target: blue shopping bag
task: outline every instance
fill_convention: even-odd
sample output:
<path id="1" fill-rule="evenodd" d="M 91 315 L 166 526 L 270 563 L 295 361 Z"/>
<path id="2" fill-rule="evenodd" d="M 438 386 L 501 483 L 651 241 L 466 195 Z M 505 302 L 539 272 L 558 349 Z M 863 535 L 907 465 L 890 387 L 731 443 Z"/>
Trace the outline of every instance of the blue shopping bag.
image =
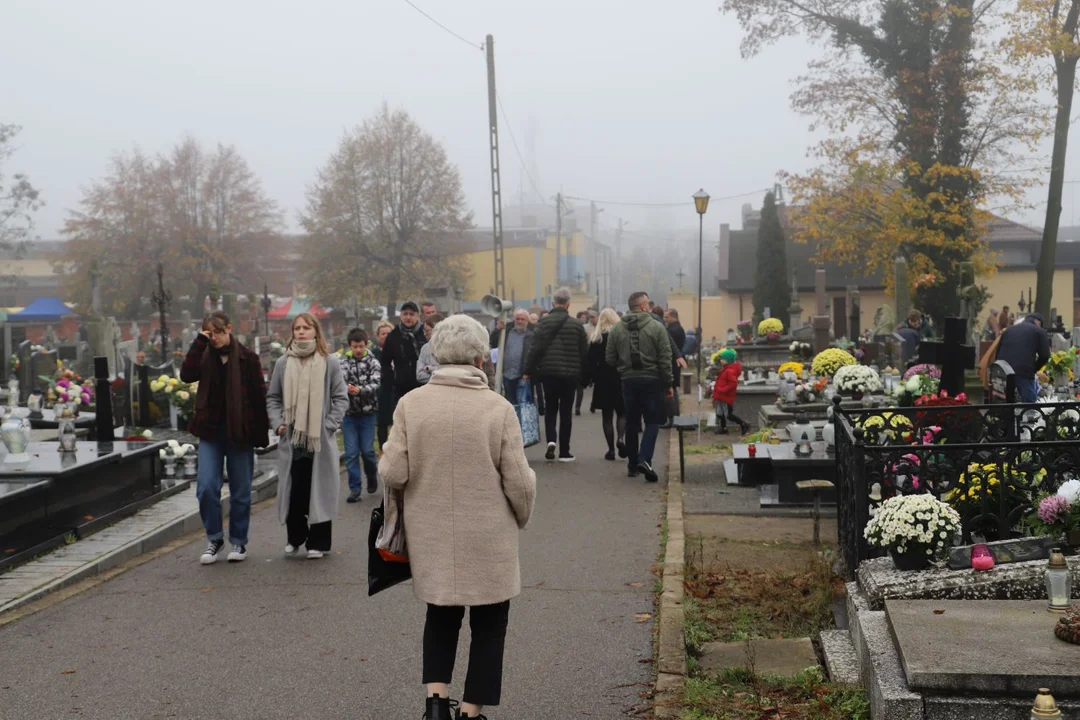
<path id="1" fill-rule="evenodd" d="M 539 412 L 533 399 L 531 383 L 524 379 L 519 385 L 517 395 L 517 402 L 514 406 L 521 427 L 525 448 L 540 443 Z"/>

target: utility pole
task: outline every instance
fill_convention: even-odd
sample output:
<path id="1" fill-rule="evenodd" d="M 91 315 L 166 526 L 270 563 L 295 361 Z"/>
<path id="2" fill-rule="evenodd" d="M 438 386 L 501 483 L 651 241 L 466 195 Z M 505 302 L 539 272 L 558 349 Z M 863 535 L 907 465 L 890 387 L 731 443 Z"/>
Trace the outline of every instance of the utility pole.
<path id="1" fill-rule="evenodd" d="M 504 251 L 502 225 L 501 186 L 498 141 L 497 102 L 495 74 L 493 36 L 489 34 L 486 38 L 487 70 L 488 76 L 490 158 L 492 191 L 495 294 L 500 298 L 506 298 Z"/>
<path id="2" fill-rule="evenodd" d="M 556 194 L 556 224 L 557 228 L 556 239 L 555 277 L 556 285 L 561 285 L 562 272 L 561 269 L 562 213 L 562 199 L 561 192 Z"/>
<path id="3" fill-rule="evenodd" d="M 617 279 L 616 283 L 617 295 L 617 300 L 621 303 L 625 297 L 623 271 L 622 246 L 623 228 L 623 218 L 618 218 L 618 228 L 616 234 L 616 265 Z"/>

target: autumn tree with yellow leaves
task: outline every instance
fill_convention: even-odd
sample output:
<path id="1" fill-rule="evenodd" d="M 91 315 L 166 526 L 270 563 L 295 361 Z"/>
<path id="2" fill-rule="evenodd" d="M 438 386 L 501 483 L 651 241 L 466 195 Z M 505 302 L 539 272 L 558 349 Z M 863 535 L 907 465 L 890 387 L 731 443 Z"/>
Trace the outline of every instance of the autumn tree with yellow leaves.
<path id="1" fill-rule="evenodd" d="M 1030 80 L 1001 68 L 989 46 L 993 4 L 976 5 L 975 0 L 725 0 L 724 10 L 735 14 L 746 31 L 741 50 L 749 57 L 784 37 L 798 34 L 819 42 L 828 52 L 800 79 L 792 99 L 795 109 L 813 118 L 813 128 L 827 130 L 831 136 L 814 150 L 820 165 L 804 175 L 787 176 L 798 212 L 791 218 L 796 240 L 816 242 L 821 259 L 856 266 L 868 273 L 882 273 L 891 282 L 890 268 L 897 254 L 905 257 L 919 284 L 914 288 L 916 304 L 939 318 L 958 310 L 957 284 L 960 262 L 976 261 L 989 271 L 984 232 L 987 197 L 1016 197 L 1021 191 L 1016 178 L 993 172 L 992 168 L 1012 165 L 1019 147 L 1032 147 L 1039 137 L 1029 129 L 1039 110 L 1030 102 Z"/>

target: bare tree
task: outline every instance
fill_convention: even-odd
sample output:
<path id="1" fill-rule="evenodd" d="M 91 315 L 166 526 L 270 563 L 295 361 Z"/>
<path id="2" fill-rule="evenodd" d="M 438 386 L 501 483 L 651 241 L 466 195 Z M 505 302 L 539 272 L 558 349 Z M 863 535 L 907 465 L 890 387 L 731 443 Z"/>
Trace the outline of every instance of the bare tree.
<path id="1" fill-rule="evenodd" d="M 13 173 L 9 180 L 5 174 L 7 162 L 14 152 L 14 138 L 22 128 L 9 124 L 0 124 L 0 251 L 12 253 L 18 257 L 24 252 L 33 230 L 33 214 L 41 205 L 40 195 L 23 173 Z M 13 277 L 3 276 L 0 280 L 7 282 L 13 281 Z"/>
<path id="2" fill-rule="evenodd" d="M 449 162 L 444 149 L 403 110 L 393 110 L 384 105 L 376 115 L 343 136 L 338 148 L 319 171 L 308 193 L 307 210 L 300 219 L 309 236 L 304 247 L 308 285 L 319 300 L 330 305 L 351 299 L 384 300 L 389 315 L 405 293 L 419 291 L 427 282 L 459 282 L 462 269 L 450 256 L 462 249 L 461 232 L 471 227 L 471 214 L 467 212 L 458 168 Z"/>

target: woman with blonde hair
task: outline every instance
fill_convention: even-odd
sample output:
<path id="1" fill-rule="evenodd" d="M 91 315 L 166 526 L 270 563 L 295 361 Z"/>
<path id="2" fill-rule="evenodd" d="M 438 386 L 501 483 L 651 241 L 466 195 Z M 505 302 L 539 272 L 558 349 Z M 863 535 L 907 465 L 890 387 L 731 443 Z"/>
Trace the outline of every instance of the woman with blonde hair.
<path id="1" fill-rule="evenodd" d="M 426 720 L 453 720 L 448 692 L 455 662 L 461 622 L 468 606 L 472 645 L 458 718 L 483 718 L 481 707 L 500 703 L 504 652 L 510 600 L 520 594 L 519 531 L 529 521 L 535 497 L 536 478 L 525 456 L 521 430 L 514 408 L 504 397 L 489 390 L 486 376 L 481 368 L 490 349 L 490 336 L 481 324 L 466 315 L 452 315 L 434 327 L 429 344 L 438 367 L 428 383 L 399 399 L 393 425 L 379 468 L 387 493 L 386 508 L 396 507 L 395 493 L 401 493 L 404 511 L 403 518 L 415 595 L 427 605 L 423 645 L 423 682 L 427 687 Z"/>
<path id="2" fill-rule="evenodd" d="M 277 449 L 279 479 L 277 506 L 280 522 L 287 527 L 286 557 L 296 556 L 300 545 L 306 545 L 308 559 L 322 558 L 331 549 L 331 523 L 337 513 L 340 479 L 339 454 L 335 434 L 340 427 L 349 404 L 348 392 L 337 354 L 330 354 L 319 320 L 309 313 L 301 313 L 293 320 L 292 333 L 284 355 L 275 364 L 267 397 L 267 406 L 272 426 L 281 438 Z"/>
<path id="3" fill-rule="evenodd" d="M 626 424 L 621 378 L 617 370 L 606 362 L 605 357 L 609 332 L 620 320 L 618 314 L 611 308 L 605 308 L 599 315 L 591 335 L 584 373 L 585 383 L 593 385 L 593 405 L 602 412 L 602 426 L 608 447 L 605 459 L 614 462 L 617 448 L 619 457 L 626 458 L 626 452 L 623 440 Z"/>

